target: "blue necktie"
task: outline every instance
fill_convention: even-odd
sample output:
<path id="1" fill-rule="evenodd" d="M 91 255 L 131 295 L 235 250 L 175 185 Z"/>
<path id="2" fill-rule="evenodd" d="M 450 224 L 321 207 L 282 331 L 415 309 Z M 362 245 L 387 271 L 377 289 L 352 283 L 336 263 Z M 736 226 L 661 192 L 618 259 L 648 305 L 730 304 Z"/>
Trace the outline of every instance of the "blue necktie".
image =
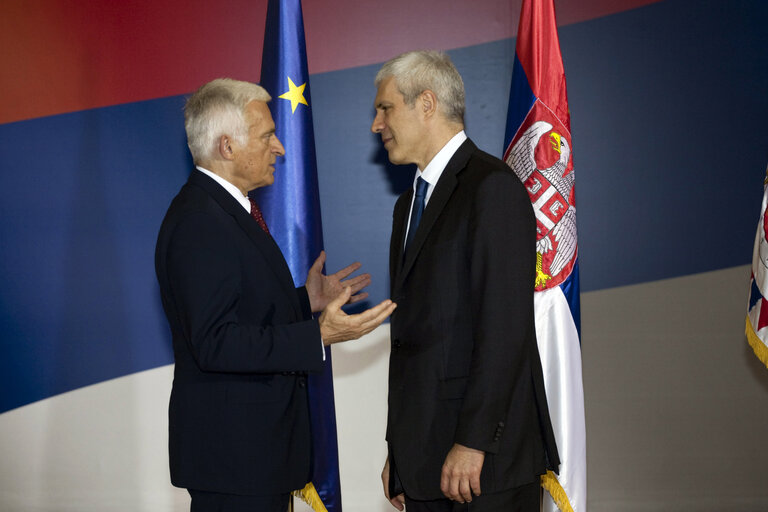
<path id="1" fill-rule="evenodd" d="M 419 177 L 416 184 L 416 190 L 412 208 L 408 232 L 405 247 L 406 251 L 414 237 L 425 207 L 425 202 L 428 184 L 425 180 Z"/>

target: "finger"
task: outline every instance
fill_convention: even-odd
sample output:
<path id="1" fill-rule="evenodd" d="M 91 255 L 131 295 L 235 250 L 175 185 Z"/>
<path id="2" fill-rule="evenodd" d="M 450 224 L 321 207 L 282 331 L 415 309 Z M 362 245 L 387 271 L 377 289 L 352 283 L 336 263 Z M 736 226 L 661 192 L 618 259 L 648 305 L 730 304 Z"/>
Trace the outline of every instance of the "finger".
<path id="1" fill-rule="evenodd" d="M 326 309 L 336 310 L 341 308 L 349 299 L 351 295 L 351 288 L 345 287 L 340 294 L 328 303 Z"/>
<path id="2" fill-rule="evenodd" d="M 390 498 L 390 503 L 397 509 L 400 511 L 404 511 L 404 502 L 405 502 L 403 493 L 391 499 Z"/>
<path id="3" fill-rule="evenodd" d="M 459 483 L 459 491 L 461 498 L 464 502 L 471 502 L 472 497 L 469 480 L 465 478 L 462 478 Z"/>
<path id="4" fill-rule="evenodd" d="M 359 262 L 355 262 L 351 264 L 334 273 L 334 276 L 341 280 L 347 277 L 360 268 L 363 265 Z"/>
<path id="5" fill-rule="evenodd" d="M 440 486 L 441 490 L 446 497 L 450 499 L 449 493 L 450 491 L 450 479 L 444 467 L 441 473 L 441 481 Z"/>
<path id="6" fill-rule="evenodd" d="M 456 477 L 452 477 L 449 484 L 449 491 L 450 499 L 457 501 L 464 502 L 461 500 L 461 496 L 459 490 L 459 479 Z"/>
<path id="7" fill-rule="evenodd" d="M 393 303 L 386 309 L 375 318 L 367 322 L 362 326 L 364 330 L 363 334 L 366 334 L 370 332 L 380 325 L 388 316 L 390 316 L 397 306 L 397 305 Z"/>
<path id="8" fill-rule="evenodd" d="M 321 273 L 326 258 L 326 254 L 324 250 L 319 253 L 319 255 L 310 268 L 310 272 L 316 272 Z"/>
<path id="9" fill-rule="evenodd" d="M 471 489 L 475 497 L 476 496 L 481 496 L 480 473 L 478 472 L 474 473 L 470 476 L 470 483 Z"/>
<path id="10" fill-rule="evenodd" d="M 398 305 L 394 303 L 390 303 L 387 307 L 382 310 L 377 316 L 370 320 L 365 323 L 364 327 L 370 327 L 370 331 L 371 330 L 379 325 L 389 316 L 390 316 L 397 306 Z"/>
<path id="11" fill-rule="evenodd" d="M 374 321 L 382 312 L 387 310 L 393 303 L 390 299 L 386 299 L 377 305 L 365 311 L 354 315 L 350 315 L 350 320 L 362 326 L 364 324 L 371 321 Z"/>
<path id="12" fill-rule="evenodd" d="M 343 281 L 340 283 L 344 286 L 349 286 L 353 288 L 353 292 L 355 292 L 370 284 L 371 280 L 371 275 L 366 273 Z"/>
<path id="13" fill-rule="evenodd" d="M 392 499 L 389 494 L 389 470 L 386 466 L 383 471 L 381 476 L 383 485 L 384 493 L 387 500 L 391 500 Z"/>
<path id="14" fill-rule="evenodd" d="M 446 497 L 451 500 L 456 500 L 458 497 L 458 481 L 452 474 L 452 469 L 448 466 L 444 465 L 441 472 L 441 490 Z"/>
<path id="15" fill-rule="evenodd" d="M 351 296 L 348 302 L 350 304 L 358 302 L 363 300 L 369 296 L 368 292 L 365 292 Z"/>

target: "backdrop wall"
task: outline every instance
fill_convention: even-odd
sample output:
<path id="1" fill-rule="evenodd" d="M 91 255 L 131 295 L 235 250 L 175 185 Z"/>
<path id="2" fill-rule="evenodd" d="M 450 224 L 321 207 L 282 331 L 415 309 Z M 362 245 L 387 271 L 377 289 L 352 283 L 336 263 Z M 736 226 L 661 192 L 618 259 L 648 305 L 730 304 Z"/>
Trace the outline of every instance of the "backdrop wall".
<path id="1" fill-rule="evenodd" d="M 0 395 L 0 507 L 4 510 L 185 510 L 187 496 L 169 486 L 165 448 L 172 355 L 153 270 L 154 241 L 166 207 L 192 168 L 183 134 L 183 96 L 216 75 L 258 80 L 266 1 L 232 1 L 213 11 L 202 2 L 80 2 L 11 0 L 0 7 L 0 67 L 5 98 L 0 104 Z M 768 18 L 768 4 L 761 1 L 556 1 L 572 118 L 579 229 L 590 510 L 760 510 L 768 508 L 768 492 L 760 469 L 768 465 L 768 372 L 749 352 L 743 333 L 751 251 L 768 155 L 768 35 L 761 24 Z M 358 259 L 373 276 L 372 303 L 388 295 L 387 258 L 392 205 L 412 179 L 413 167 L 392 167 L 369 128 L 373 113 L 373 77 L 381 62 L 402 51 L 425 46 L 449 51 L 467 87 L 467 131 L 481 148 L 500 156 L 520 1 L 458 3 L 393 1 L 386 5 L 338 0 L 304 4 L 325 241 L 330 271 Z M 387 510 L 377 478 L 383 461 L 388 329 L 386 325 L 359 342 L 333 348 L 344 504 L 347 511 Z"/>

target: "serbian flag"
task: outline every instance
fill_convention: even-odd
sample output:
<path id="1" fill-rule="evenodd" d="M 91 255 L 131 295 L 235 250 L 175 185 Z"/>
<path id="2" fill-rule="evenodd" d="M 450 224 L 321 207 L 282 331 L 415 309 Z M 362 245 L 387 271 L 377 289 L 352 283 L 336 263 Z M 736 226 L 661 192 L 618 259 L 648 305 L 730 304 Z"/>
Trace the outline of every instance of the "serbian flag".
<path id="1" fill-rule="evenodd" d="M 757 357 L 768 367 L 768 301 L 766 297 L 768 293 L 768 219 L 766 219 L 768 202 L 768 168 L 764 185 L 764 193 L 761 212 L 754 244 L 750 293 L 746 322 L 746 336 Z"/>
<path id="2" fill-rule="evenodd" d="M 275 183 L 271 186 L 258 189 L 258 198 L 271 232 L 287 261 L 297 286 L 302 285 L 310 267 L 323 248 L 321 218 L 309 81 L 302 10 L 300 0 L 270 0 L 268 4 L 262 62 L 261 83 L 273 97 L 270 107 L 276 126 L 276 133 L 286 149 L 286 155 L 275 163 Z M 310 375 L 308 381 L 313 448 L 311 483 L 296 493 L 317 512 L 342 512 L 331 357 L 330 347 L 325 347 L 325 367 L 323 373 Z"/>
<path id="3" fill-rule="evenodd" d="M 545 499 L 544 510 L 586 512 L 586 442 L 581 360 L 577 234 L 571 135 L 565 76 L 557 33 L 553 0 L 523 0 L 518 31 L 506 130 L 504 159 L 526 186 L 534 209 L 537 222 L 537 259 L 534 303 L 538 344 L 544 376 L 547 398 L 561 462 L 558 475 L 550 471 L 540 481 L 553 500 Z"/>

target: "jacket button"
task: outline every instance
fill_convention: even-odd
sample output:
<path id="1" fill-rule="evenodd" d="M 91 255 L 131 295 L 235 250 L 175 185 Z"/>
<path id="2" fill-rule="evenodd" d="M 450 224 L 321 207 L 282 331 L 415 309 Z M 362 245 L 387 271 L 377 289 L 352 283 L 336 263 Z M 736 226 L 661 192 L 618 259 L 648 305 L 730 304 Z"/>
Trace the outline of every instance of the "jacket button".
<path id="1" fill-rule="evenodd" d="M 394 339 L 392 343 L 395 348 L 400 348 L 402 345 L 401 341 L 398 339 Z"/>
<path id="2" fill-rule="evenodd" d="M 301 388 L 305 388 L 306 386 L 306 381 L 305 379 L 301 379 L 299 382 L 299 387 Z"/>

